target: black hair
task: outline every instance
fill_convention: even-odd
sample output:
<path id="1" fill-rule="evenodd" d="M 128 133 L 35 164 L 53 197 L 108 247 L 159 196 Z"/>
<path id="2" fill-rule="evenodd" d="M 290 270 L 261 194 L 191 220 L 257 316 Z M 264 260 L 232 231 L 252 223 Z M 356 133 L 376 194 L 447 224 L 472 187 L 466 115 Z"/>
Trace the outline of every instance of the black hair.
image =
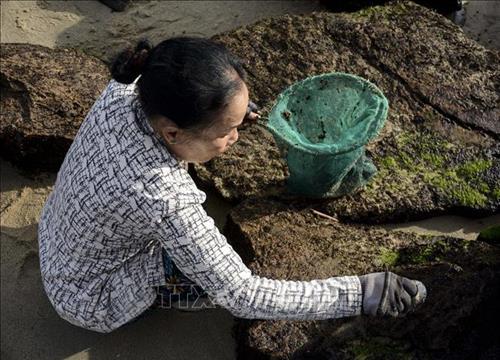
<path id="1" fill-rule="evenodd" d="M 137 85 L 141 103 L 147 116 L 162 115 L 175 122 L 180 128 L 189 129 L 199 129 L 210 126 L 230 100 L 241 88 L 246 78 L 246 73 L 239 59 L 234 55 L 230 53 L 224 45 L 205 38 L 191 37 L 176 37 L 165 40 L 154 47 L 146 40 L 142 40 L 136 45 L 135 49 L 129 48 L 121 52 L 114 61 L 111 67 L 112 77 L 118 82 L 130 84 L 140 75 Z"/>

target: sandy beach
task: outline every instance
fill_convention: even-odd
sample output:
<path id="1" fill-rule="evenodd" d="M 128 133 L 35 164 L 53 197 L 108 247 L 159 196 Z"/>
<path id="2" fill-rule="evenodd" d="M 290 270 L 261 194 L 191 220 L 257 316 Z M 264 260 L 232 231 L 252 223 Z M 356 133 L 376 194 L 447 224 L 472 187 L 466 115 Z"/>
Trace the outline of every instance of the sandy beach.
<path id="1" fill-rule="evenodd" d="M 39 272 L 37 234 L 38 221 L 44 202 L 51 191 L 56 177 L 56 173 L 29 174 L 19 169 L 5 160 L 1 160 L 1 359 L 12 359 L 229 359 L 236 359 L 235 343 L 231 331 L 235 319 L 227 310 L 213 309 L 196 313 L 184 313 L 176 311 L 155 310 L 137 322 L 105 335 L 78 328 L 60 319 L 51 306 L 43 290 Z M 133 1 L 127 10 L 121 13 L 114 12 L 97 1 L 40 1 L 5 1 L 1 3 L 1 43 L 17 42 L 38 44 L 50 47 L 77 47 L 108 62 L 118 50 L 140 38 L 147 37 L 155 43 L 164 38 L 180 34 L 209 36 L 254 22 L 261 18 L 289 13 L 298 14 L 323 9 L 318 1 L 202 1 Z M 474 240 L 481 229 L 500 222 L 500 214 L 482 219 L 468 219 L 456 216 L 447 216 L 406 224 L 386 225 L 387 229 L 436 234 L 451 234 L 457 237 Z M 468 3 L 468 15 L 464 30 L 487 47 L 500 48 L 500 2 L 477 1 Z M 206 209 L 215 219 L 217 224 L 222 227 L 229 206 L 215 196 L 210 196 Z"/>
<path id="2" fill-rule="evenodd" d="M 321 8 L 317 1 L 270 1 L 266 2 L 256 1 L 132 1 L 129 7 L 123 12 L 115 12 L 97 1 L 10 1 L 2 4 L 2 29 L 1 42 L 25 42 L 52 47 L 76 47 L 107 61 L 120 49 L 145 37 L 155 43 L 167 37 L 178 35 L 209 36 L 235 28 L 239 26 L 252 23 L 264 17 L 275 16 L 287 13 L 307 13 Z"/>

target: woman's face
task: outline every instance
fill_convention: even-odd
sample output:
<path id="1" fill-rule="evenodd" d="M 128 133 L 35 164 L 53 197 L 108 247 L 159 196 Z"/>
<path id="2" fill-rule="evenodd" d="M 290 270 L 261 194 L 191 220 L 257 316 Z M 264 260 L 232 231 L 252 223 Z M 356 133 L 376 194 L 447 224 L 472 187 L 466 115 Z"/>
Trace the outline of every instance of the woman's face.
<path id="1" fill-rule="evenodd" d="M 169 139 L 169 135 L 165 136 L 170 151 L 180 159 L 188 162 L 201 163 L 206 162 L 226 151 L 232 145 L 238 140 L 238 132 L 237 128 L 241 125 L 245 117 L 249 101 L 249 96 L 247 86 L 243 83 L 242 89 L 233 98 L 221 115 L 220 121 L 216 121 L 211 127 L 202 131 L 195 132 L 177 129 L 178 133 L 175 136 L 175 140 Z"/>

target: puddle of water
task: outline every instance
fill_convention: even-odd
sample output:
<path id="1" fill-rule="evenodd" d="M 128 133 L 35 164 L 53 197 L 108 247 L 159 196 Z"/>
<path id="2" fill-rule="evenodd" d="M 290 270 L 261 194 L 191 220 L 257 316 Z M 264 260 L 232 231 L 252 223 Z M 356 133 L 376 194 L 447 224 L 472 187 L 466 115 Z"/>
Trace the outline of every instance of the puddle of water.
<path id="1" fill-rule="evenodd" d="M 491 226 L 500 224 L 500 215 L 496 214 L 488 217 L 477 219 L 473 219 L 457 216 L 441 216 L 418 221 L 396 224 L 387 224 L 382 226 L 384 229 L 397 231 L 401 231 L 427 235 L 445 235 L 468 240 L 475 240 L 479 234 L 480 231 Z"/>
<path id="2" fill-rule="evenodd" d="M 500 2 L 488 0 L 482 1 L 466 1 L 464 0 L 462 9 L 447 15 L 448 18 L 461 27 L 468 36 L 487 48 L 494 49 L 500 49 Z"/>

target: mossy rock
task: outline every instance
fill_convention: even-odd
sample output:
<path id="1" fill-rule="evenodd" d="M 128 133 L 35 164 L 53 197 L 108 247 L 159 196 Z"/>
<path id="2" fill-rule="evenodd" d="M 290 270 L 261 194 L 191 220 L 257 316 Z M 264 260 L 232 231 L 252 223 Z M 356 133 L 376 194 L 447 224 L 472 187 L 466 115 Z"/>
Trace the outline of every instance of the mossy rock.
<path id="1" fill-rule="evenodd" d="M 500 246 L 500 225 L 495 225 L 497 226 L 492 226 L 485 229 L 480 232 L 477 238 L 478 241 L 483 241 L 488 243 L 492 245 Z"/>
<path id="2" fill-rule="evenodd" d="M 368 185 L 359 192 L 321 205 L 321 209 L 327 213 L 334 214 L 345 220 L 379 223 L 393 220 L 402 221 L 440 213 L 457 213 L 470 216 L 497 212 L 500 207 L 499 187 L 500 173 L 500 160 L 494 156 L 495 147 L 482 147 L 478 145 L 467 146 L 436 132 L 432 128 L 420 127 L 412 131 L 404 130 L 398 133 L 393 133 L 374 147 L 371 153 L 379 171 Z"/>
<path id="3" fill-rule="evenodd" d="M 109 81 L 109 72 L 107 67 L 101 60 L 72 49 L 51 49 L 43 46 L 26 44 L 2 44 L 1 51 L 0 83 L 1 87 L 0 148 L 4 157 L 22 167 L 57 171 L 61 164 L 82 122 L 95 101 Z"/>
<path id="4" fill-rule="evenodd" d="M 310 207 L 302 208 L 292 207 L 280 202 L 258 199 L 245 200 L 231 211 L 226 233 L 233 246 L 254 274 L 272 279 L 309 281 L 333 276 L 358 275 L 387 269 L 401 275 L 420 280 L 427 286 L 428 299 L 416 312 L 400 319 L 386 319 L 361 317 L 319 321 L 281 321 L 238 320 L 236 327 L 240 358 L 245 359 L 354 359 L 371 352 L 371 359 L 438 358 L 484 351 L 496 345 L 488 326 L 500 320 L 495 308 L 496 297 L 500 290 L 500 249 L 480 241 L 469 241 L 443 236 L 421 236 L 400 232 L 391 232 L 372 226 L 347 225 L 316 215 Z"/>
<path id="5" fill-rule="evenodd" d="M 473 128 L 485 130 L 498 138 L 500 134 L 500 109 L 498 103 L 498 91 L 496 87 L 500 78 L 500 56 L 498 51 L 490 51 L 466 36 L 462 29 L 446 18 L 426 8 L 410 2 L 400 1 L 387 6 L 377 6 L 363 10 L 351 16 L 341 16 L 338 22 L 328 24 L 330 35 L 349 47 L 353 47 L 365 58 L 369 58 L 376 67 L 397 78 L 421 101 L 440 111 L 453 121 Z M 357 30 L 355 34 L 351 33 L 354 26 Z M 356 22 L 353 26 L 353 17 Z"/>
<path id="6" fill-rule="evenodd" d="M 310 76 L 334 71 L 352 73 L 363 77 L 377 85 L 389 100 L 389 116 L 378 138 L 366 147 L 368 154 L 380 170 L 369 184 L 355 193 L 319 204 L 322 211 L 345 220 L 377 223 L 391 221 L 403 221 L 436 214 L 453 212 L 470 215 L 483 215 L 495 212 L 500 208 L 500 162 L 498 93 L 495 87 L 500 72 L 498 52 L 488 50 L 465 36 L 462 30 L 443 17 L 421 6 L 408 2 L 399 2 L 351 14 L 316 13 L 300 16 L 285 16 L 269 19 L 213 37 L 243 59 L 249 75 L 248 83 L 252 100 L 262 105 L 265 118 L 278 94 L 291 84 Z M 237 202 L 247 198 L 274 196 L 296 201 L 301 199 L 289 199 L 285 186 L 288 170 L 272 137 L 263 135 L 267 131 L 257 125 L 249 125 L 240 131 L 240 141 L 224 154 L 208 163 L 195 166 L 199 178 L 216 188 L 226 199 Z"/>

